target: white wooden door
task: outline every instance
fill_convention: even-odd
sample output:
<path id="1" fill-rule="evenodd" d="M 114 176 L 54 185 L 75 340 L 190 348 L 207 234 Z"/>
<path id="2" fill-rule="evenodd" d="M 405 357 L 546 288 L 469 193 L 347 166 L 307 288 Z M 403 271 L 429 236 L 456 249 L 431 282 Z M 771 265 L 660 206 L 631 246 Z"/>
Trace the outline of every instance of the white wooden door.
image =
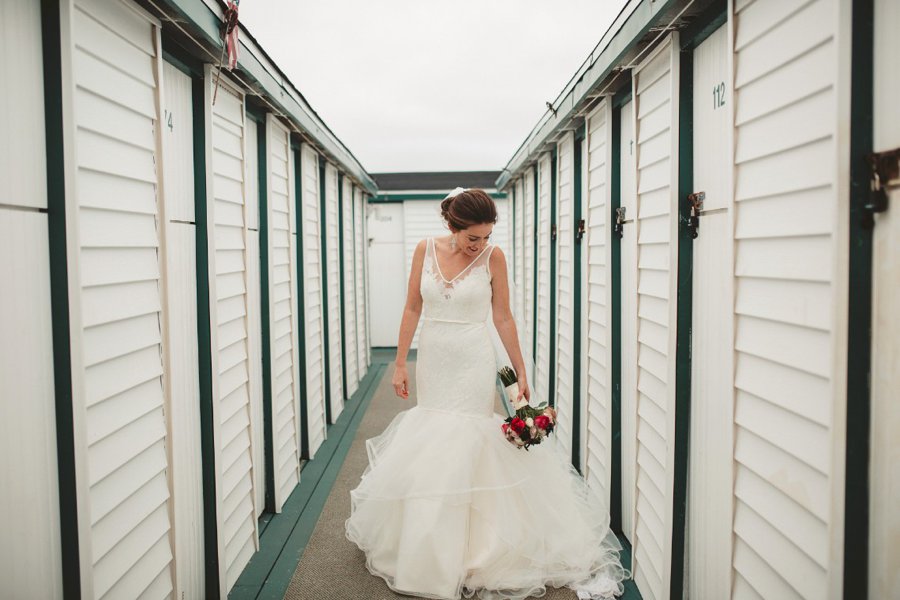
<path id="1" fill-rule="evenodd" d="M 319 157 L 312 147 L 304 143 L 301 147 L 301 175 L 303 180 L 301 195 L 303 229 L 300 233 L 303 252 L 305 360 L 306 368 L 306 427 L 309 458 L 313 458 L 315 453 L 326 437 L 324 343 L 325 324 L 323 310 L 320 214 Z"/>
<path id="2" fill-rule="evenodd" d="M 256 204 L 245 188 L 246 125 L 243 93 L 229 83 L 224 76 L 220 79 L 216 105 L 211 102 L 216 79 L 214 70 L 208 66 L 206 74 L 207 116 L 207 162 L 209 179 L 207 205 L 209 244 L 210 325 L 212 349 L 214 432 L 220 581 L 220 592 L 223 596 L 233 585 L 258 546 L 255 468 L 262 469 L 263 465 L 254 465 L 252 420 L 251 333 L 252 296 L 248 266 L 258 263 L 258 237 L 248 235 L 249 205 Z"/>
<path id="3" fill-rule="evenodd" d="M 587 294 L 585 327 L 587 331 L 587 343 L 583 347 L 587 357 L 586 427 L 587 431 L 585 477 L 591 487 L 609 505 L 611 474 L 611 400 L 610 377 L 611 360 L 610 333 L 610 304 L 609 237 L 610 159 L 611 145 L 610 106 L 608 100 L 602 100 L 600 105 L 587 117 L 586 156 L 588 183 L 586 189 L 587 202 L 586 223 L 587 262 L 583 282 Z"/>
<path id="4" fill-rule="evenodd" d="M 247 316 L 248 387 L 250 402 L 250 425 L 252 444 L 255 513 L 258 519 L 266 509 L 267 481 L 265 465 L 267 460 L 266 451 L 265 413 L 263 395 L 262 328 L 262 283 L 260 263 L 259 196 L 259 161 L 258 157 L 259 129 L 264 126 L 247 116 L 245 122 L 244 186 L 246 202 L 246 248 Z"/>
<path id="5" fill-rule="evenodd" d="M 869 564 L 869 596 L 871 600 L 889 597 L 900 589 L 900 499 L 900 474 L 897 467 L 900 462 L 900 413 L 896 395 L 900 387 L 900 320 L 896 312 L 900 302 L 900 187 L 895 186 L 890 193 L 888 211 L 877 215 L 873 236 L 873 279 L 871 393 L 871 438 Z M 874 151 L 886 151 L 900 147 L 900 121 L 896 107 L 897 82 L 895 57 L 900 53 L 900 5 L 889 0 L 876 0 L 875 5 L 874 128 Z"/>
<path id="6" fill-rule="evenodd" d="M 494 225 L 489 242 L 501 248 L 506 255 L 509 269 L 513 268 L 512 208 L 511 203 L 511 198 L 498 198 L 494 199 L 498 217 L 497 221 Z"/>
<path id="7" fill-rule="evenodd" d="M 300 480 L 300 408 L 299 330 L 295 180 L 293 156 L 290 145 L 290 132 L 274 115 L 269 114 L 266 121 L 267 209 L 268 300 L 272 426 L 272 435 L 275 511 L 280 512 L 285 502 Z"/>
<path id="8" fill-rule="evenodd" d="M 842 596 L 847 320 L 847 208 L 849 204 L 849 76 L 850 4 L 836 0 L 817 0 L 796 8 L 776 0 L 760 0 L 754 3 L 736 2 L 733 8 L 735 138 L 734 149 L 734 238 L 735 300 L 733 596 L 828 598 Z"/>
<path id="9" fill-rule="evenodd" d="M 727 26 L 723 24 L 693 51 L 693 192 L 704 193 L 698 236 L 693 242 L 691 354 L 691 396 L 686 533 L 686 597 L 725 598 L 730 594 L 732 443 L 732 370 L 731 358 L 732 338 L 732 258 L 731 128 L 732 124 L 730 72 L 728 59 Z"/>
<path id="10" fill-rule="evenodd" d="M 534 168 L 527 168 L 523 176 L 524 212 L 524 279 L 522 285 L 525 309 L 523 318 L 526 330 L 524 340 L 530 353 L 534 357 L 535 314 L 535 297 L 536 271 L 535 267 L 536 247 L 535 238 L 536 228 L 536 212 L 534 174 Z M 536 380 L 529 382 L 532 386 L 536 385 Z"/>
<path id="11" fill-rule="evenodd" d="M 205 593 L 201 436 L 200 431 L 200 401 L 198 373 L 196 239 L 194 189 L 192 79 L 169 63 L 163 63 L 163 86 L 164 92 L 162 134 L 165 213 L 166 265 L 169 342 L 169 443 L 176 584 L 175 597 L 202 597 Z"/>
<path id="12" fill-rule="evenodd" d="M 556 213 L 557 221 L 556 286 L 557 290 L 555 311 L 556 329 L 555 357 L 556 373 L 555 381 L 550 383 L 555 389 L 554 395 L 559 421 L 554 432 L 557 442 L 569 457 L 572 453 L 573 435 L 574 351 L 574 206 L 573 202 L 574 188 L 574 133 L 569 131 L 557 145 L 557 174 Z"/>
<path id="13" fill-rule="evenodd" d="M 69 151 L 67 201 L 70 316 L 81 566 L 83 597 L 136 597 L 143 594 L 165 596 L 173 590 L 166 414 L 167 397 L 163 371 L 166 352 L 163 264 L 164 251 L 159 185 L 161 99 L 157 85 L 162 75 L 159 23 L 132 4 L 80 0 L 61 7 L 62 29 L 72 34 L 63 38 L 63 81 L 72 85 L 63 91 Z"/>
<path id="14" fill-rule="evenodd" d="M 403 254 L 403 279 L 400 285 L 402 293 L 390 294 L 390 298 L 396 296 L 398 302 L 399 310 L 391 308 L 397 315 L 396 324 L 391 330 L 381 332 L 387 336 L 388 346 L 396 346 L 400 320 L 405 302 L 413 255 L 416 246 L 420 240 L 430 237 L 441 237 L 449 234 L 440 212 L 440 200 L 408 200 L 397 206 L 402 208 L 400 212 L 402 220 Z M 382 262 L 383 267 L 376 267 L 376 272 L 384 273 L 384 268 L 395 268 L 384 262 L 387 257 L 382 253 L 389 251 L 389 247 L 381 247 L 376 251 L 374 244 L 387 242 L 387 223 L 382 223 L 378 220 L 385 218 L 388 212 L 395 211 L 391 205 L 373 206 L 372 227 L 373 245 L 369 252 L 374 266 L 377 255 Z M 418 348 L 418 341 L 423 322 L 420 318 L 412 341 L 411 349 Z M 389 313 L 379 311 L 374 302 L 377 299 L 373 298 L 372 308 L 375 314 L 384 315 Z M 376 226 L 380 231 L 376 241 L 375 230 Z M 373 322 L 373 336 L 377 326 Z M 377 342 L 376 346 L 386 345 Z M 389 322 L 395 322 L 392 317 Z"/>
<path id="15" fill-rule="evenodd" d="M 354 267 L 355 232 L 353 218 L 353 184 L 349 178 L 344 177 L 342 184 L 342 224 L 344 249 L 341 258 L 343 265 L 343 283 L 344 295 L 343 316 L 345 325 L 344 330 L 345 334 L 343 342 L 347 376 L 347 397 L 350 398 L 358 388 L 360 376 L 356 351 L 357 326 L 356 313 L 356 301 Z"/>
<path id="16" fill-rule="evenodd" d="M 634 70 L 633 87 L 635 100 L 637 201 L 636 222 L 637 249 L 636 262 L 638 321 L 636 331 L 637 446 L 635 535 L 633 540 L 635 580 L 644 598 L 662 599 L 669 596 L 672 543 L 674 448 L 676 282 L 678 213 L 677 209 L 678 81 L 678 51 L 677 34 L 671 34 Z"/>
<path id="17" fill-rule="evenodd" d="M 370 300 L 373 313 L 379 316 L 372 324 L 372 334 L 373 344 L 377 347 L 392 347 L 397 345 L 399 328 L 406 299 L 408 283 L 407 267 L 402 266 L 406 260 L 404 224 L 405 203 L 380 203 L 372 205 L 372 224 L 371 229 L 372 243 L 369 249 L 369 255 L 373 270 L 379 274 L 378 293 L 373 295 Z M 364 366 L 362 347 L 364 340 L 362 327 L 359 327 L 358 337 L 353 341 L 356 345 L 358 358 Z M 361 296 L 362 292 L 361 282 L 357 282 L 356 292 Z M 361 313 L 357 322 L 362 323 L 363 318 Z M 361 265 L 356 266 L 361 271 Z"/>
<path id="18" fill-rule="evenodd" d="M 355 256 L 355 277 L 357 324 L 357 344 L 356 349 L 361 376 L 365 376 L 368 370 L 368 352 L 366 347 L 368 335 L 366 331 L 367 327 L 367 304 L 375 299 L 368 296 L 366 288 L 364 275 L 366 256 L 370 250 L 367 237 L 367 233 L 364 227 L 366 216 L 366 208 L 362 193 L 359 188 L 354 188 L 354 220 L 356 233 L 354 250 Z M 374 314 L 379 315 L 379 323 L 383 317 L 381 312 L 373 310 Z M 395 341 L 390 345 L 396 345 Z"/>
<path id="19" fill-rule="evenodd" d="M 0 53 L 0 70 L 4 75 L 4 91 L 0 98 L 0 113 L 7 116 L 0 124 L 0 180 L 4 181 L 0 197 L 0 278 L 3 288 L 0 298 L 0 451 L 3 457 L 3 483 L 0 489 L 0 580 L 4 594 L 12 598 L 38 598 L 57 599 L 63 597 L 61 544 L 50 286 L 50 269 L 44 117 L 42 78 L 41 5 L 27 0 L 0 3 L 0 37 L 16 41 L 15 51 Z"/>
<path id="20" fill-rule="evenodd" d="M 370 306 L 367 302 L 364 308 L 365 323 L 363 328 L 364 336 L 364 345 L 365 363 L 367 368 L 371 363 L 371 313 Z M 370 220 L 370 213 L 368 207 L 368 198 L 363 192 L 360 200 L 362 205 L 363 227 L 364 237 L 366 245 L 368 248 L 370 238 L 369 234 Z M 364 295 L 367 299 L 370 295 L 370 282 L 369 259 L 368 252 L 364 252 L 363 257 Z"/>
<path id="21" fill-rule="evenodd" d="M 635 179 L 636 174 L 633 101 L 630 100 L 622 105 L 620 113 L 620 192 L 619 207 L 624 209 L 623 234 L 619 243 L 620 255 L 620 265 L 619 316 L 621 325 L 620 336 L 620 393 L 622 477 L 621 489 L 622 529 L 626 538 L 633 543 L 634 537 L 637 452 L 637 318 L 637 237 L 634 222 L 637 211 Z"/>
<path id="22" fill-rule="evenodd" d="M 549 154 L 545 154 L 540 160 L 538 166 L 538 229 L 537 244 L 538 264 L 536 277 L 537 293 L 537 309 L 536 324 L 537 340 L 535 356 L 535 377 L 534 390 L 535 404 L 548 402 L 551 383 L 549 379 L 550 355 L 550 320 L 552 316 L 552 309 L 550 305 L 551 277 L 551 261 L 550 257 L 551 241 L 551 159 Z"/>
<path id="23" fill-rule="evenodd" d="M 515 217 L 513 226 L 514 232 L 514 280 L 516 284 L 516 295 L 512 300 L 513 310 L 523 325 L 525 321 L 524 317 L 525 307 L 525 287 L 524 283 L 525 275 L 525 210 L 526 212 L 522 178 L 518 178 L 512 187 L 513 192 Z M 526 331 L 518 331 L 521 341 L 526 341 Z"/>
<path id="24" fill-rule="evenodd" d="M 327 281 L 327 314 L 330 390 L 330 411 L 331 423 L 335 422 L 343 409 L 344 402 L 341 323 L 342 319 L 340 268 L 339 238 L 340 234 L 340 222 L 338 210 L 338 170 L 328 162 L 325 169 L 325 238 Z"/>

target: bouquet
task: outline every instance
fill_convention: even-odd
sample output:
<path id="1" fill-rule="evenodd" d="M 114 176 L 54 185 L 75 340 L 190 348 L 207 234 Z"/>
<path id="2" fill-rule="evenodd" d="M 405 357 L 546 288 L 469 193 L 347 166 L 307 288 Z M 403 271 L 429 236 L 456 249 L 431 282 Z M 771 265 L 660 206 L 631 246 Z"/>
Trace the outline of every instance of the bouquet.
<path id="1" fill-rule="evenodd" d="M 529 446 L 541 443 L 553 430 L 556 420 L 556 411 L 545 404 L 535 407 L 530 406 L 525 398 L 518 400 L 519 390 L 516 376 L 513 370 L 508 367 L 503 367 L 497 372 L 514 412 L 513 416 L 508 417 L 501 426 L 504 435 L 508 441 L 516 446 L 527 450 Z"/>

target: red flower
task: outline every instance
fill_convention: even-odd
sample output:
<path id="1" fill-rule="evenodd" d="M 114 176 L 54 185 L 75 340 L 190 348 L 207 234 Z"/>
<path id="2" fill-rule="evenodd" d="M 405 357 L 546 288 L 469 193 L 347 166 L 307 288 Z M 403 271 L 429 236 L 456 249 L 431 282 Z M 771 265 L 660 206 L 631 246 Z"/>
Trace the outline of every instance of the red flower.
<path id="1" fill-rule="evenodd" d="M 549 427 L 550 423 L 550 418 L 545 415 L 539 415 L 534 418 L 534 422 L 535 426 L 543 430 L 545 430 Z"/>
<path id="2" fill-rule="evenodd" d="M 510 427 L 517 433 L 515 434 L 520 435 L 526 428 L 525 421 L 518 417 L 516 417 L 511 420 Z"/>
<path id="3" fill-rule="evenodd" d="M 507 423 L 503 423 L 501 426 L 503 433 L 505 434 L 507 433 L 509 428 L 509 424 Z"/>

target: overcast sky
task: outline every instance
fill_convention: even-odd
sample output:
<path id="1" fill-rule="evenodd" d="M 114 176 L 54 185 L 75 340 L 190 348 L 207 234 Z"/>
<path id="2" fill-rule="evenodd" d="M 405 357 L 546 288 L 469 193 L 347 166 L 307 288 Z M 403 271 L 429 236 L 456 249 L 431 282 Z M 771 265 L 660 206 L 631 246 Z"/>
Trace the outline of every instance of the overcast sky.
<path id="1" fill-rule="evenodd" d="M 240 5 L 240 19 L 326 122 L 369 172 L 410 171 L 501 170 L 545 111 L 545 102 L 553 100 L 609 27 L 626 0 L 326 0 L 243 0 Z"/>

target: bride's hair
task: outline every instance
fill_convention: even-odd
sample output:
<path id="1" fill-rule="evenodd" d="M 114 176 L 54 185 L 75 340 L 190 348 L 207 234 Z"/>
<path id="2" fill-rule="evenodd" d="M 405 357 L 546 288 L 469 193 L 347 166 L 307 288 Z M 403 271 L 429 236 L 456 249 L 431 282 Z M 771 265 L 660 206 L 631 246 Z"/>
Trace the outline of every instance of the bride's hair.
<path id="1" fill-rule="evenodd" d="M 444 199 L 441 203 L 441 215 L 451 229 L 457 231 L 466 229 L 474 225 L 490 223 L 497 223 L 497 210 L 493 199 L 481 189 L 473 188 L 461 192 L 449 198 Z"/>

